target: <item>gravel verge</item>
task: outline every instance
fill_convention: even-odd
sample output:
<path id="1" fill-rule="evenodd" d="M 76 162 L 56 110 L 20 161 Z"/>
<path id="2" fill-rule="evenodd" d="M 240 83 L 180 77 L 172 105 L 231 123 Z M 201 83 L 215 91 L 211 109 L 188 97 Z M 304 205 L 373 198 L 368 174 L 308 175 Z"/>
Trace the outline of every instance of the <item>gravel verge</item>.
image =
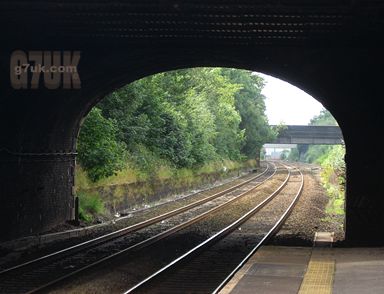
<path id="1" fill-rule="evenodd" d="M 304 176 L 304 190 L 299 200 L 292 213 L 278 233 L 269 242 L 269 244 L 283 246 L 312 246 L 315 234 L 315 232 L 334 232 L 334 246 L 341 246 L 343 242 L 344 238 L 343 224 L 344 218 L 339 216 L 327 215 L 325 211 L 329 200 L 326 190 L 322 187 L 320 176 L 320 170 L 318 166 L 306 164 L 299 164 Z"/>

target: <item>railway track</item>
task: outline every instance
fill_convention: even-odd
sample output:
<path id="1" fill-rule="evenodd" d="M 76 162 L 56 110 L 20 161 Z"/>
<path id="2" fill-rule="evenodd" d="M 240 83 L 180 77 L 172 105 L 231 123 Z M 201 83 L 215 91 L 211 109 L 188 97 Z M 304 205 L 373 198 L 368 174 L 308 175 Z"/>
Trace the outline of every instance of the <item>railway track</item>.
<path id="1" fill-rule="evenodd" d="M 140 223 L 135 224 L 120 230 L 74 246 L 70 247 L 4 270 L 0 271 L 0 293 L 31 293 L 41 290 L 62 280 L 80 273 L 99 264 L 103 263 L 120 255 L 139 250 L 139 249 L 150 245 L 207 217 L 214 212 L 239 200 L 273 176 L 277 172 L 275 168 L 268 167 L 263 173 L 225 190 L 195 202 Z M 177 225 L 171 221 L 173 217 L 183 215 L 184 213 L 187 220 Z M 134 235 L 135 232 L 143 231 L 147 229 L 146 233 Z M 191 215 L 192 210 L 197 210 L 197 215 Z M 157 229 L 150 228 L 157 225 Z M 162 223 L 168 222 L 168 226 Z M 207 206 L 203 209 L 200 207 Z"/>
<path id="2" fill-rule="evenodd" d="M 26 250 L 19 253 L 17 259 L 11 260 L 0 259 L 0 273 L 5 270 L 51 254 L 74 247 L 74 246 L 88 241 L 95 240 L 99 237 L 107 236 L 112 233 L 126 228 L 138 223 L 143 223 L 148 220 L 155 220 L 156 217 L 189 205 L 200 200 L 206 199 L 210 196 L 218 196 L 223 192 L 229 192 L 231 188 L 240 186 L 264 173 L 269 167 L 267 163 L 263 170 L 256 174 L 250 173 L 244 176 L 237 178 L 225 183 L 186 195 L 155 205 L 123 213 L 123 216 L 108 223 L 99 226 L 89 234 L 80 237 L 72 238 L 58 242 L 52 242 L 38 248 L 32 246 L 31 250 Z M 11 248 L 9 244 L 3 248 Z"/>
<path id="3" fill-rule="evenodd" d="M 123 254 L 119 254 L 119 258 L 103 263 L 103 267 L 99 267 L 65 281 L 45 290 L 45 292 L 52 291 L 56 293 L 80 293 L 84 292 L 93 293 L 123 293 L 129 286 L 133 287 L 144 279 L 176 260 L 177 260 L 201 243 L 203 243 L 213 235 L 222 230 L 230 224 L 247 214 L 250 215 L 249 210 L 253 207 L 251 214 L 267 204 L 285 185 L 289 178 L 289 173 L 286 168 L 278 170 L 277 175 L 267 183 L 244 197 L 239 201 L 230 205 L 223 210 L 210 211 L 206 218 L 174 232 L 158 240 L 152 240 L 145 243 L 145 249 L 136 246 Z M 210 227 L 208 233 L 204 232 L 208 225 Z M 178 294 L 184 291 L 177 290 Z M 274 196 L 269 195 L 273 191 Z"/>
<path id="4" fill-rule="evenodd" d="M 277 232 L 291 212 L 303 189 L 304 179 L 300 170 L 295 170 L 290 178 L 285 182 L 265 200 L 240 218 L 200 244 L 196 246 L 180 257 L 174 260 L 156 272 L 125 291 L 124 293 L 219 293 L 220 290 L 246 262 L 262 244 Z M 270 218 L 271 211 L 279 212 Z M 255 230 L 260 233 L 254 234 Z"/>

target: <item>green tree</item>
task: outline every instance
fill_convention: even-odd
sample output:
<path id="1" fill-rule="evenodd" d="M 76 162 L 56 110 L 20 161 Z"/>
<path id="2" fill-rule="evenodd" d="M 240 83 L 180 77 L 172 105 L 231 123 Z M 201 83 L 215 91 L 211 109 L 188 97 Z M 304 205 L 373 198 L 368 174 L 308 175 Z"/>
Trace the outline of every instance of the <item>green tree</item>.
<path id="1" fill-rule="evenodd" d="M 286 160 L 288 157 L 290 153 L 290 151 L 288 150 L 283 150 L 280 155 L 280 159 L 282 160 Z"/>
<path id="2" fill-rule="evenodd" d="M 79 137 L 77 149 L 79 154 L 78 158 L 80 163 L 87 171 L 89 177 L 92 181 L 96 181 L 101 178 L 110 176 L 120 169 L 124 166 L 124 157 L 125 147 L 122 143 L 117 141 L 117 134 L 118 130 L 115 121 L 103 117 L 100 108 L 93 108 L 83 123 Z"/>
<path id="3" fill-rule="evenodd" d="M 317 125 L 332 126 L 336 126 L 338 125 L 336 120 L 335 119 L 329 111 L 325 109 L 322 109 L 319 115 L 316 116 L 311 119 L 309 125 Z"/>
<path id="4" fill-rule="evenodd" d="M 304 158 L 305 156 L 305 161 L 311 163 L 318 162 L 316 163 L 321 163 L 328 154 L 332 149 L 333 147 L 330 145 L 313 145 L 308 147 L 307 146 L 307 151 L 305 153 Z M 310 125 L 329 125 L 336 126 L 337 124 L 336 120 L 335 119 L 328 110 L 324 109 L 322 110 L 321 110 L 320 114 L 312 118 L 309 124 Z M 301 145 L 298 145 L 298 148 L 303 148 L 301 149 L 305 150 L 305 147 Z"/>
<path id="5" fill-rule="evenodd" d="M 109 95 L 98 104 L 98 110 L 91 112 L 84 125 L 84 134 L 80 135 L 79 142 L 80 163 L 90 174 L 94 180 L 107 176 L 120 168 L 121 160 L 114 152 L 120 148 L 126 149 L 130 163 L 141 169 L 149 170 L 155 168 L 154 162 L 166 162 L 174 168 L 192 167 L 211 161 L 227 159 L 240 160 L 246 157 L 257 158 L 264 143 L 272 137 L 274 133 L 269 127 L 265 112 L 265 97 L 261 94 L 263 80 L 249 71 L 217 68 L 192 68 L 161 73 L 138 80 L 115 91 Z M 97 159 L 94 155 L 103 152 Z M 98 127 L 91 127 L 91 122 Z"/>
<path id="6" fill-rule="evenodd" d="M 241 147 L 244 141 L 244 132 L 241 128 L 241 116 L 237 110 L 235 103 L 236 95 L 241 88 L 241 86 L 235 83 L 222 74 L 222 69 L 218 68 L 207 68 L 200 71 L 200 75 L 196 73 L 194 76 L 197 81 L 196 85 L 196 89 L 206 102 L 210 112 L 214 120 L 215 128 L 215 135 L 213 143 L 217 153 L 223 158 L 235 160 L 241 159 Z"/>
<path id="7" fill-rule="evenodd" d="M 241 118 L 240 128 L 244 130 L 245 141 L 240 151 L 249 158 L 258 158 L 262 147 L 265 142 L 273 140 L 276 135 L 274 131 L 269 126 L 267 117 L 265 113 L 266 109 L 265 104 L 265 96 L 261 94 L 264 84 L 263 79 L 250 71 L 233 69 L 222 69 L 224 75 L 228 76 L 231 82 L 236 83 L 242 87 L 235 95 L 235 99 L 236 109 L 239 111 Z"/>
<path id="8" fill-rule="evenodd" d="M 292 148 L 288 155 L 287 159 L 290 161 L 294 161 L 295 162 L 299 161 L 300 157 L 300 154 L 298 148 Z"/>
<path id="9" fill-rule="evenodd" d="M 179 167 L 190 166 L 219 158 L 239 159 L 241 146 L 243 141 L 243 132 L 239 127 L 241 118 L 235 107 L 235 93 L 241 89 L 239 85 L 233 83 L 221 74 L 221 70 L 217 68 L 194 68 L 162 73 L 139 80 L 109 95 L 101 104 L 101 108 L 106 117 L 116 120 L 119 124 L 120 136 L 132 153 L 136 148 L 136 144 L 142 144 L 157 154 Z"/>

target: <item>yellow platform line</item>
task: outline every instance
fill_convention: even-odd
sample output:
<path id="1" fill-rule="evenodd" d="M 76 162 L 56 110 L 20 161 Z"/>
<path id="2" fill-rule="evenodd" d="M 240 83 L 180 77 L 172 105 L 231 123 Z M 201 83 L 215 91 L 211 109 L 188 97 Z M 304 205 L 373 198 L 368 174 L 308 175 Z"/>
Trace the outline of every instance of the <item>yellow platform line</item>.
<path id="1" fill-rule="evenodd" d="M 335 260 L 328 258 L 314 258 L 312 257 L 309 263 L 307 270 L 300 288 L 298 294 L 331 294 L 332 292 L 334 275 L 335 267 Z"/>

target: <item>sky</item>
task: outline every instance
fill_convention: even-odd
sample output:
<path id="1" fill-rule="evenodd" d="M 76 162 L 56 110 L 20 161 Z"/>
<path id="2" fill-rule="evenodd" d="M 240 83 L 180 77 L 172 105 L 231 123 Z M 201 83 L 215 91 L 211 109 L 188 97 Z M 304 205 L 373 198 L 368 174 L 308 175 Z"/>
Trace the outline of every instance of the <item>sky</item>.
<path id="1" fill-rule="evenodd" d="M 298 88 L 288 83 L 273 77 L 260 73 L 256 73 L 265 79 L 266 84 L 262 92 L 266 97 L 265 104 L 266 102 L 266 112 L 270 125 L 275 125 L 282 122 L 287 125 L 307 125 L 313 116 L 318 115 L 323 108 L 322 104 L 306 93 Z"/>

